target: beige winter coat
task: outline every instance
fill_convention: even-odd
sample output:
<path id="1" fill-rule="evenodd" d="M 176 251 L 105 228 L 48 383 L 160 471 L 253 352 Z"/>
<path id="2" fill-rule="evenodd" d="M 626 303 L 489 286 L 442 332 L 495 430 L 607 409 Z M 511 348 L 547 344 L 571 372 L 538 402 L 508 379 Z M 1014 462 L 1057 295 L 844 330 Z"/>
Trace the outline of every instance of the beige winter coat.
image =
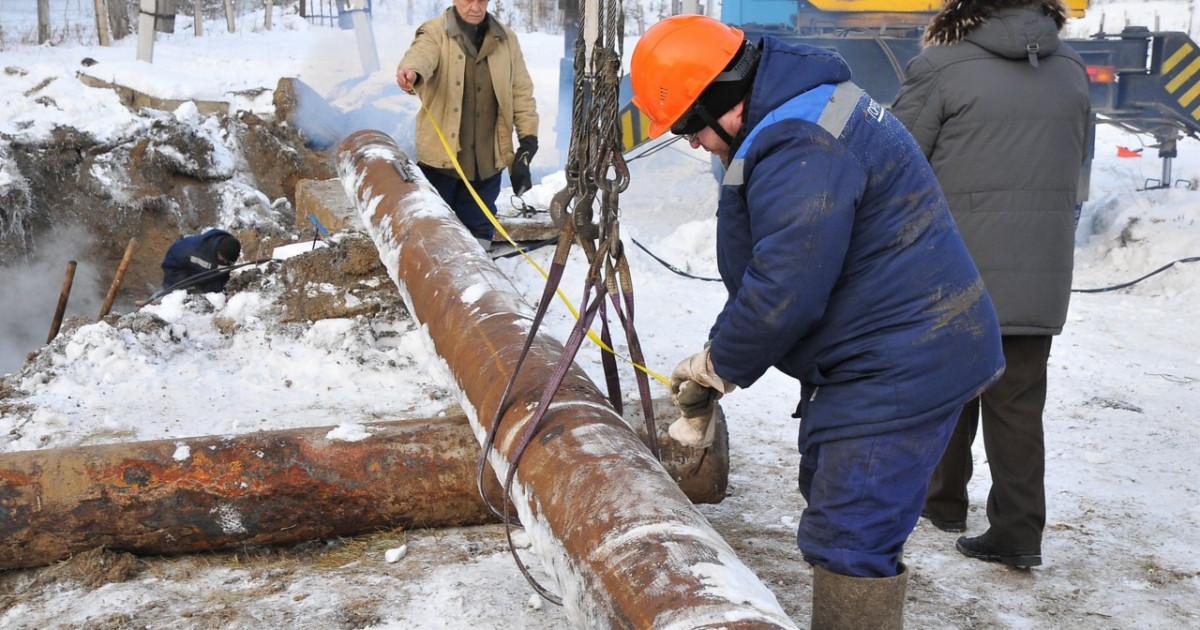
<path id="1" fill-rule="evenodd" d="M 454 8 L 450 7 L 447 11 L 421 25 L 417 30 L 412 44 L 399 63 L 399 67 L 413 69 L 419 76 L 415 90 L 437 122 L 456 155 L 460 151 L 459 137 L 466 57 L 454 36 L 462 33 L 453 15 Z M 514 155 L 514 128 L 518 138 L 537 135 L 539 120 L 533 95 L 533 85 L 515 33 L 488 13 L 487 40 L 496 40 L 494 48 L 484 43 L 482 50 L 492 49 L 486 58 L 498 104 L 498 116 L 494 146 L 495 169 L 500 170 L 510 165 Z M 416 150 L 418 161 L 439 168 L 453 169 L 453 164 L 433 127 L 422 111 L 417 120 Z"/>

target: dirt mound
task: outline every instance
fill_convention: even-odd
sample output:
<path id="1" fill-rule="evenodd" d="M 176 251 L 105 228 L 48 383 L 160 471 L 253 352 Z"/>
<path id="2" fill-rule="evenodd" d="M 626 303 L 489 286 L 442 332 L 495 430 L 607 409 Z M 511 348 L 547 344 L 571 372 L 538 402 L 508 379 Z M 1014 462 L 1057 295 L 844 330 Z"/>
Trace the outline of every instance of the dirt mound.
<path id="1" fill-rule="evenodd" d="M 282 289 L 275 301 L 282 311 L 280 318 L 283 323 L 312 321 L 331 318 L 352 318 L 358 316 L 372 316 L 391 309 L 404 309 L 400 295 L 387 273 L 371 240 L 364 233 L 344 232 L 335 236 L 328 247 L 319 248 L 265 269 L 242 274 L 231 280 L 229 287 L 230 292 L 268 282 L 277 282 Z"/>
<path id="2" fill-rule="evenodd" d="M 54 236 L 66 232 L 86 234 L 86 242 L 77 257 L 99 269 L 99 285 L 108 287 L 131 238 L 139 241 L 113 308 L 126 311 L 160 284 L 162 276 L 159 266 L 166 249 L 179 237 L 216 225 L 233 232 L 243 241 L 245 257 L 257 256 L 295 237 L 293 205 L 296 183 L 302 179 L 326 179 L 336 176 L 328 150 L 312 149 L 294 127 L 247 112 L 200 116 L 194 105 L 186 104 L 171 113 L 146 109 L 138 113 L 139 125 L 132 125 L 124 136 L 103 142 L 75 128 L 58 126 L 47 138 L 32 140 L 14 139 L 0 145 L 0 167 L 11 182 L 0 199 L 0 266 L 10 266 L 34 259 L 55 242 Z"/>

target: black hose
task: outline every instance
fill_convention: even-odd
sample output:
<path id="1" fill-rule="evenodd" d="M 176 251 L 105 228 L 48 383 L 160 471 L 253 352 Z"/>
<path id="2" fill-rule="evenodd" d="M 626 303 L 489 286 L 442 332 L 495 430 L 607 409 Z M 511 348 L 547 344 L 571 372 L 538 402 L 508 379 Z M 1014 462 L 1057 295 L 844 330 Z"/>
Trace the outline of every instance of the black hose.
<path id="1" fill-rule="evenodd" d="M 1099 293 L 1117 290 L 1131 286 L 1168 269 L 1179 263 L 1188 263 L 1200 261 L 1200 256 L 1180 259 L 1163 266 L 1143 276 L 1128 282 L 1108 287 L 1089 289 L 1072 289 L 1072 292 L 1079 293 Z"/>
<path id="2" fill-rule="evenodd" d="M 1190 263 L 1200 261 L 1200 255 L 1176 260 L 1134 280 L 1116 285 L 1107 287 L 1090 289 L 1071 289 L 1072 293 L 1099 293 L 1113 291 L 1129 287 L 1168 269 L 1179 263 Z M 634 244 L 669 270 L 681 276 L 704 281 L 722 281 L 718 278 L 709 278 L 696 276 L 686 273 L 660 258 L 653 253 L 635 239 L 630 239 Z"/>
<path id="3" fill-rule="evenodd" d="M 632 242 L 655 260 L 671 271 L 679 275 L 689 278 L 705 281 L 720 282 L 721 278 L 712 278 L 696 276 L 683 271 L 677 268 L 654 254 L 635 239 L 631 239 Z"/>
<path id="4" fill-rule="evenodd" d="M 557 244 L 558 238 L 557 236 L 540 241 L 538 241 L 526 247 L 522 248 L 518 247 L 516 250 L 492 257 L 492 260 L 497 260 L 503 258 L 507 258 L 512 257 L 547 246 Z"/>
<path id="5" fill-rule="evenodd" d="M 190 276 L 168 287 L 161 289 L 148 298 L 147 303 L 152 302 L 176 290 L 187 288 L 204 281 L 229 273 L 235 269 L 247 266 L 260 264 L 278 260 L 273 258 L 263 258 L 232 265 L 213 269 Z"/>

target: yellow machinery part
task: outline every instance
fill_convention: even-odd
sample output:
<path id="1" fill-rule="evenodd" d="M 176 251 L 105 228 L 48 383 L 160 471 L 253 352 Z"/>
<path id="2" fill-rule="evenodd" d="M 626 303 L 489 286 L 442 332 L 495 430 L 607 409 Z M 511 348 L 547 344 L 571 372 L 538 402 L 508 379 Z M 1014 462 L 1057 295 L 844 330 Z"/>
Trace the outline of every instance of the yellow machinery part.
<path id="1" fill-rule="evenodd" d="M 847 12 L 862 13 L 869 12 L 892 13 L 936 13 L 944 3 L 939 0 L 808 0 L 810 4 L 822 11 L 831 12 Z M 1088 0 L 1065 0 L 1067 6 L 1075 17 L 1082 16 L 1088 7 Z"/>

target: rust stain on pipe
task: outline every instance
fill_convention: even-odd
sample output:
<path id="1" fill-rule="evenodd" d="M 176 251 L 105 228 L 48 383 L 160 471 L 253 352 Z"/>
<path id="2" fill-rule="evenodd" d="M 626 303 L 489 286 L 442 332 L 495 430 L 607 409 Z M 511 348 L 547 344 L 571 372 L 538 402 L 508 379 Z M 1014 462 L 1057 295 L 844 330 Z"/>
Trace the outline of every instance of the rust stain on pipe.
<path id="1" fill-rule="evenodd" d="M 174 554 L 214 550 L 242 544 L 281 544 L 332 536 L 350 535 L 382 528 L 473 525 L 496 521 L 478 495 L 474 479 L 479 447 L 465 415 L 362 424 L 371 437 L 354 442 L 327 438 L 333 427 L 295 429 L 234 436 L 136 442 L 0 454 L 0 569 L 41 566 L 99 546 L 142 554 Z M 717 503 L 724 497 L 728 460 L 724 448 L 700 461 L 695 450 L 667 444 L 663 454 L 669 471 L 692 502 Z M 498 482 L 487 486 L 493 503 L 502 499 Z"/>
<path id="2" fill-rule="evenodd" d="M 569 618 L 576 626 L 594 628 L 795 628 L 768 588 L 759 581 L 704 519 L 581 369 L 573 364 L 543 419 L 542 427 L 523 455 L 513 488 L 513 505 L 553 583 L 547 586 L 561 595 Z M 481 444 L 523 346 L 534 313 L 409 160 L 384 133 L 370 130 L 354 133 L 340 144 L 337 158 L 339 174 L 411 312 L 426 329 L 447 370 L 462 390 L 461 402 Z M 505 478 L 521 432 L 561 354 L 562 345 L 547 336 L 535 338 L 502 417 L 489 463 L 498 478 Z"/>
<path id="3" fill-rule="evenodd" d="M 331 427 L 265 432 L 239 436 L 162 440 L 0 454 L 0 569 L 43 565 L 98 546 L 146 554 L 173 554 L 217 549 L 242 544 L 286 543 L 361 532 L 382 527 L 479 524 L 493 520 L 480 501 L 474 483 L 474 462 L 478 448 L 463 416 L 367 424 L 372 436 L 356 442 L 328 438 Z"/>

